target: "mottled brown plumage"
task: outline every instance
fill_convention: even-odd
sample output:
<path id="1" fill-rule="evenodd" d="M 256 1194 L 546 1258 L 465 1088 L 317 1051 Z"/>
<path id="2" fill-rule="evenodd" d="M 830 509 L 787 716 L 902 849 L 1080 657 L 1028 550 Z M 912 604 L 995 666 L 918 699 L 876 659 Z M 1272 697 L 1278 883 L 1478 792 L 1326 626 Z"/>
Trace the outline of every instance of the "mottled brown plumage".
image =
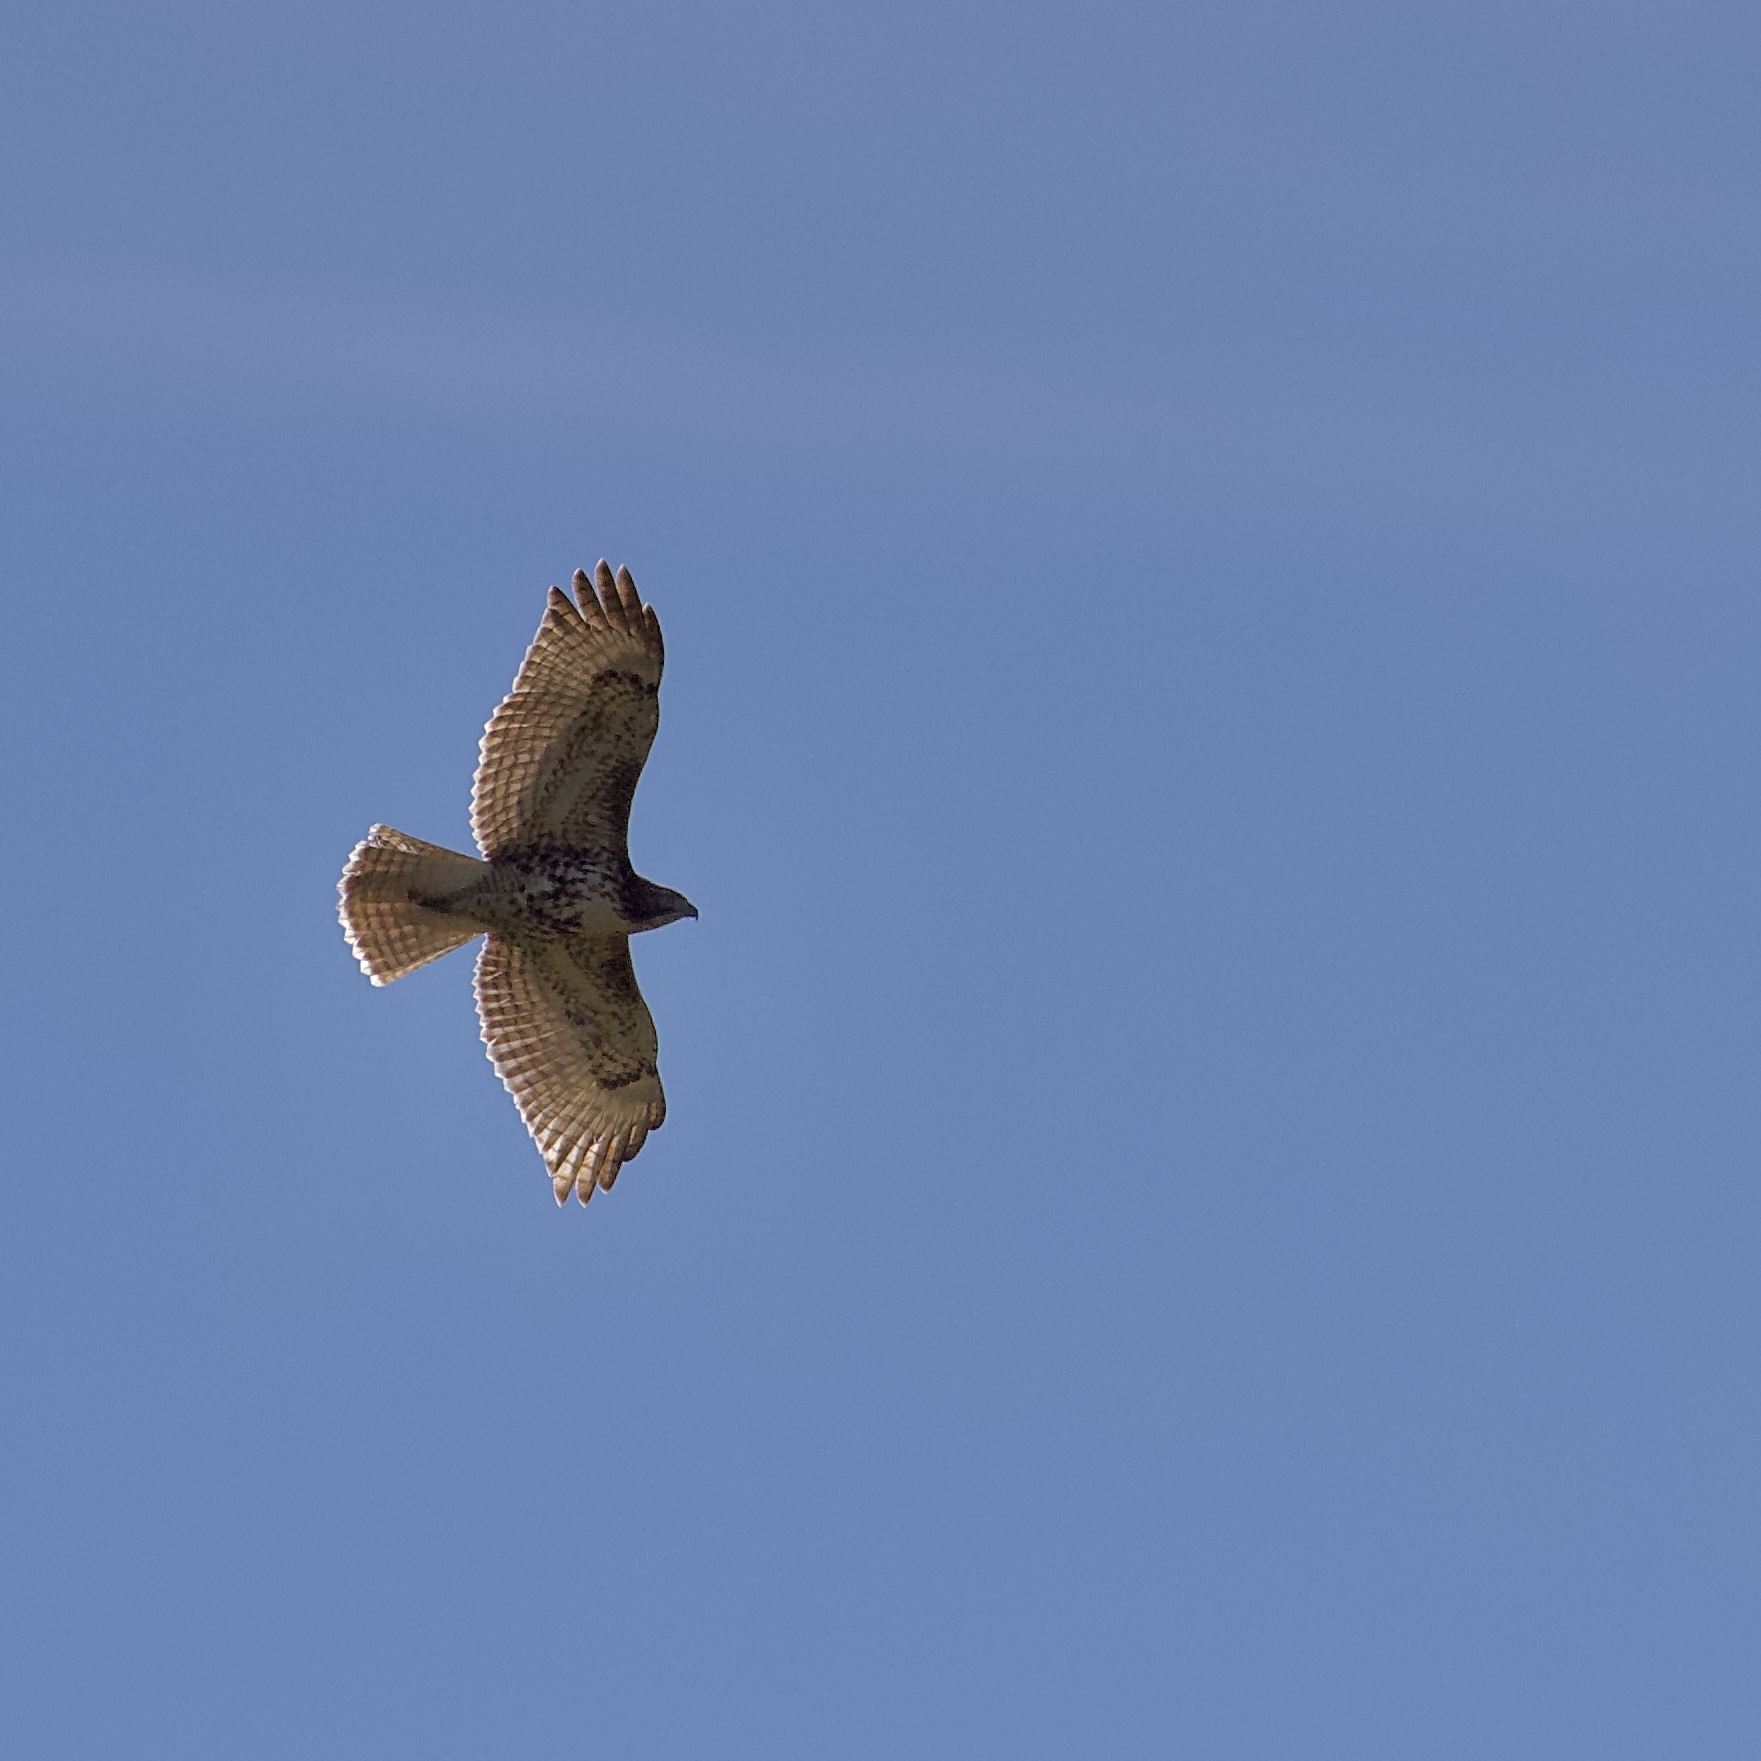
<path id="1" fill-rule="evenodd" d="M 351 855 L 339 886 L 344 931 L 364 971 L 376 985 L 389 982 L 478 935 L 487 935 L 476 966 L 476 993 L 483 1040 L 547 1165 L 558 1204 L 608 1188 L 665 1116 L 655 1031 L 630 961 L 629 936 L 698 913 L 688 900 L 633 873 L 626 844 L 631 801 L 657 727 L 663 646 L 653 608 L 642 604 L 627 568 L 613 572 L 602 559 L 593 578 L 576 571 L 573 603 L 553 586 L 542 623 L 514 683 L 485 730 L 470 806 L 481 861 L 376 825 Z"/>

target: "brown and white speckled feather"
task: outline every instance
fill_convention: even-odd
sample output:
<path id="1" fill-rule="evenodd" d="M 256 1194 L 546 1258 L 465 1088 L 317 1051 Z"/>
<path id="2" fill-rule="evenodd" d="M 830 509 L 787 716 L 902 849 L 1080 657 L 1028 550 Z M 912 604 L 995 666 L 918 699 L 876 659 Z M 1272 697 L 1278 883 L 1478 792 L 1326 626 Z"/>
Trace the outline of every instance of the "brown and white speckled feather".
<path id="1" fill-rule="evenodd" d="M 510 692 L 487 724 L 472 795 L 472 831 L 484 854 L 551 840 L 627 859 L 627 829 L 632 796 L 658 727 L 657 693 L 665 657 L 657 618 L 641 601 L 627 568 L 613 573 L 602 559 L 592 580 L 581 570 L 574 575 L 575 604 L 551 588 L 547 611 Z"/>
<path id="2" fill-rule="evenodd" d="M 476 972 L 476 994 L 484 1041 L 495 1069 L 510 1092 L 550 1172 L 557 1203 L 564 1203 L 572 1189 L 584 1206 L 596 1188 L 610 1189 L 622 1164 L 636 1156 L 649 1132 L 664 1120 L 665 1102 L 656 1066 L 657 1039 L 651 1017 L 637 987 L 626 936 L 572 936 L 533 944 L 491 935 L 480 952 Z"/>

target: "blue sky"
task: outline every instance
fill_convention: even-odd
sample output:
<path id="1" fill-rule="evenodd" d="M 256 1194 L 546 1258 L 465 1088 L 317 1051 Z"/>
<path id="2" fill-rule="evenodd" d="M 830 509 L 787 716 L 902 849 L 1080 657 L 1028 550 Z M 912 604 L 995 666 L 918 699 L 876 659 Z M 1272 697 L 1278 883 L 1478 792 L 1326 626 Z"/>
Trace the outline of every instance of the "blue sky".
<path id="1" fill-rule="evenodd" d="M 1664 5 L 760 6 L 57 5 L 16 8 L 0 68 L 0 561 L 8 602 L 6 1178 L 0 1189 L 0 1716 L 22 1756 L 692 1757 L 1747 1758 L 1757 1746 L 1758 833 L 1757 19 L 1751 9 Z M 608 1202 L 563 1215 L 477 1040 L 464 955 L 375 992 L 352 965 L 332 915 L 339 864 L 372 820 L 462 846 L 474 745 L 556 581 L 602 554 L 631 566 L 669 636 L 663 724 L 632 828 L 637 863 L 704 913 L 638 943 L 672 1114 Z"/>

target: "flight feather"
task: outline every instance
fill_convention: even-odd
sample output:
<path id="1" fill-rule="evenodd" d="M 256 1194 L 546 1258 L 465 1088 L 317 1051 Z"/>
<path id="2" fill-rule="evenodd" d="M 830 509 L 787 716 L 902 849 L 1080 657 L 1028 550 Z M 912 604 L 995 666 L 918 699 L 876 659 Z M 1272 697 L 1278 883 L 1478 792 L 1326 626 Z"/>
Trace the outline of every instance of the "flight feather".
<path id="1" fill-rule="evenodd" d="M 483 735 L 471 806 L 473 833 L 486 858 L 510 846 L 552 839 L 595 848 L 624 845 L 634 790 L 658 727 L 658 692 L 664 657 L 658 620 L 639 600 L 627 569 L 615 575 L 601 562 L 596 583 L 577 571 L 574 603 L 552 587 L 544 617 L 510 692 L 495 711 Z"/>

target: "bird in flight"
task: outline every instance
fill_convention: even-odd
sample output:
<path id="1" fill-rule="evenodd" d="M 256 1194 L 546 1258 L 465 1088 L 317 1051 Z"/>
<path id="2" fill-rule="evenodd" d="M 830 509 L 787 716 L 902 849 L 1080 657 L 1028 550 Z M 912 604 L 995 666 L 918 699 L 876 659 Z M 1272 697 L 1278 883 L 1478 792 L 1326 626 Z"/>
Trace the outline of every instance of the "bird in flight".
<path id="1" fill-rule="evenodd" d="M 688 899 L 633 872 L 626 837 L 634 791 L 657 729 L 664 644 L 654 610 L 641 602 L 630 571 L 599 561 L 593 577 L 576 570 L 573 601 L 552 586 L 542 622 L 512 687 L 484 729 L 470 807 L 479 860 L 377 824 L 350 855 L 339 884 L 341 921 L 351 948 L 372 983 L 382 986 L 482 934 L 474 981 L 482 1038 L 545 1162 L 559 1207 L 572 1191 L 584 1207 L 597 1189 L 607 1190 L 665 1116 L 654 1024 L 636 982 L 629 936 L 699 914 Z"/>

